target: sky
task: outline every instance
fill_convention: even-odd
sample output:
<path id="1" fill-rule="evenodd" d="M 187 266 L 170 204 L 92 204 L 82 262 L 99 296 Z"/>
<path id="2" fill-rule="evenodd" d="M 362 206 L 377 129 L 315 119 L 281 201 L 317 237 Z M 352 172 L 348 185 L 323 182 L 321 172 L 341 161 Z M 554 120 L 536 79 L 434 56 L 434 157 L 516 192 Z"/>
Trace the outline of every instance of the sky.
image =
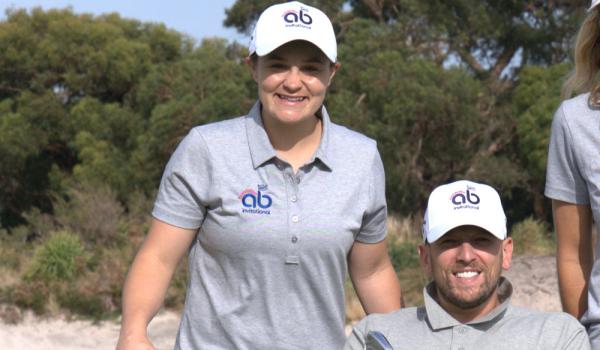
<path id="1" fill-rule="evenodd" d="M 23 8 L 30 9 L 36 7 L 42 7 L 43 9 L 71 7 L 77 13 L 91 13 L 98 15 L 105 13 L 116 12 L 126 18 L 133 18 L 145 22 L 163 22 L 167 27 L 189 35 L 199 41 L 206 37 L 221 37 L 232 41 L 236 40 L 242 44 L 247 44 L 249 38 L 231 28 L 224 28 L 222 24 L 225 17 L 225 9 L 232 6 L 236 0 L 102 0 L 0 0 L 0 20 L 5 19 L 5 10 L 9 8 Z"/>

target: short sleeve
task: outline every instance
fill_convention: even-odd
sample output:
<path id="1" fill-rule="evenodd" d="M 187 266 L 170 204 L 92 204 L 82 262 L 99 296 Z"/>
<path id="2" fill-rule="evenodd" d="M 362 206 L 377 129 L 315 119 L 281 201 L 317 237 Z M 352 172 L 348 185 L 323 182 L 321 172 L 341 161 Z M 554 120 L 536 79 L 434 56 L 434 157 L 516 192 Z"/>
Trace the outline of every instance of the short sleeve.
<path id="1" fill-rule="evenodd" d="M 211 183 L 211 166 L 209 153 L 202 135 L 196 129 L 192 129 L 188 135 L 181 141 L 168 163 L 163 174 L 152 214 L 157 219 L 180 228 L 193 229 L 199 228 L 205 216 L 207 199 Z"/>
<path id="2" fill-rule="evenodd" d="M 355 240 L 365 243 L 376 243 L 381 241 L 385 238 L 387 231 L 387 209 L 385 193 L 385 177 L 383 165 L 379 152 L 375 149 L 373 160 L 368 174 L 369 190 L 367 205 L 366 209 L 363 215 L 361 228 Z"/>
<path id="3" fill-rule="evenodd" d="M 589 204 L 589 197 L 586 184 L 581 172 L 579 165 L 574 141 L 564 109 L 563 103 L 556 112 L 553 119 L 550 143 L 549 145 L 545 191 L 545 195 L 550 198 L 578 204 Z"/>

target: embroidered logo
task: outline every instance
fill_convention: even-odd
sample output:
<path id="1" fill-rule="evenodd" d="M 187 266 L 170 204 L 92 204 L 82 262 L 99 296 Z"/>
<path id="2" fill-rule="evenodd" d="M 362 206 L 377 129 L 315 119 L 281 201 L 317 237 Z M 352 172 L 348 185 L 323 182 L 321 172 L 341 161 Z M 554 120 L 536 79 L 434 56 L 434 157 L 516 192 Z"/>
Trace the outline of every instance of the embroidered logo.
<path id="1" fill-rule="evenodd" d="M 452 194 L 450 198 L 455 210 L 460 209 L 466 208 L 475 209 L 479 209 L 480 198 L 474 191 L 476 189 L 468 185 L 466 191 L 458 191 Z"/>
<path id="2" fill-rule="evenodd" d="M 301 27 L 311 29 L 310 24 L 311 25 L 313 21 L 311 16 L 307 13 L 309 9 L 301 7 L 299 13 L 294 10 L 288 10 L 282 15 L 283 19 L 286 23 L 286 27 Z"/>
<path id="3" fill-rule="evenodd" d="M 260 185 L 260 183 L 257 187 L 258 191 L 248 188 L 241 192 L 238 197 L 240 200 L 243 207 L 242 211 L 243 213 L 256 214 L 270 215 L 270 209 L 269 209 L 272 205 L 272 197 L 265 193 L 268 189 L 267 185 Z"/>

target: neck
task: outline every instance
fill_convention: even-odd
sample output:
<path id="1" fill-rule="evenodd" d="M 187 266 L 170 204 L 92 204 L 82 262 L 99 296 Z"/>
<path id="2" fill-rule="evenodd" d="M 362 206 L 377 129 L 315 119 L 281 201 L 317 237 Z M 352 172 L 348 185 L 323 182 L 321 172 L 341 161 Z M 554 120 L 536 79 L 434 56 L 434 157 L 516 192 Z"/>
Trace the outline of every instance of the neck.
<path id="1" fill-rule="evenodd" d="M 265 118 L 263 114 L 262 118 L 268 137 L 278 156 L 289 163 L 295 172 L 313 156 L 320 144 L 322 132 L 322 123 L 321 119 L 316 117 L 292 124 L 282 123 L 272 118 Z"/>
<path id="2" fill-rule="evenodd" d="M 454 304 L 447 300 L 436 290 L 435 298 L 442 308 L 458 321 L 464 324 L 478 319 L 488 314 L 500 304 L 498 295 L 496 290 L 481 304 L 477 306 L 469 308 L 463 308 Z"/>

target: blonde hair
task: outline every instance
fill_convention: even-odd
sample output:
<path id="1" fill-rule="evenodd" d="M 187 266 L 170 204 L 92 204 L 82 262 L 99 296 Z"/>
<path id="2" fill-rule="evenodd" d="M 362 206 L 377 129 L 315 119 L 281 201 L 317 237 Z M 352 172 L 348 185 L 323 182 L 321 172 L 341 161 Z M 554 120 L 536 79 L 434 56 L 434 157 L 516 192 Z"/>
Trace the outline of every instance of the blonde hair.
<path id="1" fill-rule="evenodd" d="M 590 92 L 589 101 L 590 106 L 600 107 L 600 82 L 598 78 L 598 73 L 600 69 L 600 7 L 598 7 L 589 12 L 580 28 L 576 39 L 575 48 L 575 68 L 569 75 L 562 88 L 562 99 L 570 98 L 574 92 Z"/>

